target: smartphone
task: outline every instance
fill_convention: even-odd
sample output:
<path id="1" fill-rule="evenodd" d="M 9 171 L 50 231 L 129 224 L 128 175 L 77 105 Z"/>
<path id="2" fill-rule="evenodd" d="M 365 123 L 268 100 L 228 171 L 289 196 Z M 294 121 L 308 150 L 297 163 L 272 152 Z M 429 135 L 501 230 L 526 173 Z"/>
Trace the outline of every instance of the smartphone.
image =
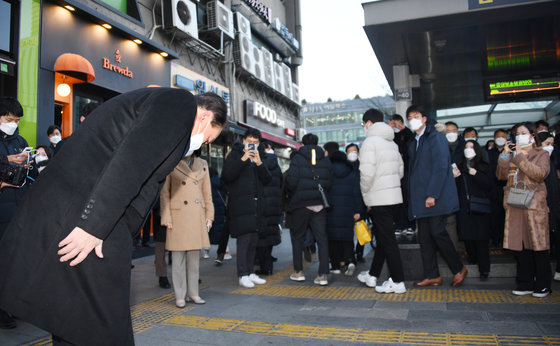
<path id="1" fill-rule="evenodd" d="M 250 150 L 255 150 L 256 146 L 254 145 L 256 144 L 251 143 L 247 144 L 247 149 Z"/>
<path id="2" fill-rule="evenodd" d="M 22 153 L 30 154 L 33 150 L 33 147 L 27 147 L 23 149 Z"/>
<path id="3" fill-rule="evenodd" d="M 452 166 L 451 164 L 453 171 L 455 170 L 458 170 L 458 168 L 456 164 L 457 163 L 452 163 Z M 460 176 L 461 174 L 462 173 L 458 172 L 457 176 Z"/>
<path id="4" fill-rule="evenodd" d="M 509 144 L 508 146 L 510 150 L 516 151 L 515 150 L 515 144 Z"/>

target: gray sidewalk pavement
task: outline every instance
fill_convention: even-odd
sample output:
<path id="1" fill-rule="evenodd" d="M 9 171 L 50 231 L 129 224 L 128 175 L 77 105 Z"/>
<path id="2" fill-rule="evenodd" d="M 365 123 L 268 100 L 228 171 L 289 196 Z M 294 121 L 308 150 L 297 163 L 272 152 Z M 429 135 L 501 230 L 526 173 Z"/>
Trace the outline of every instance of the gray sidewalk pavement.
<path id="1" fill-rule="evenodd" d="M 312 284 L 317 271 L 318 263 L 310 263 L 305 270 L 307 280 L 301 283 L 288 280 L 292 261 L 289 232 L 285 230 L 282 244 L 274 248 L 273 255 L 279 259 L 267 284 L 253 289 L 243 289 L 238 286 L 235 263 L 236 255 L 235 240 L 230 240 L 230 250 L 234 257 L 219 267 L 214 264 L 216 246 L 212 246 L 211 259 L 201 259 L 200 271 L 201 285 L 200 296 L 208 302 L 204 305 L 188 304 L 184 310 L 174 307 L 173 291 L 159 288 L 154 270 L 153 255 L 133 260 L 131 296 L 136 345 L 299 345 L 434 344 L 449 345 L 466 343 L 491 344 L 523 343 L 528 344 L 560 344 L 560 295 L 555 292 L 548 298 L 514 297 L 510 292 L 514 285 L 514 278 L 492 278 L 484 282 L 479 280 L 477 270 L 469 266 L 470 274 L 461 288 L 451 289 L 449 277 L 444 277 L 444 286 L 420 290 L 412 287 L 412 282 L 406 281 L 408 292 L 402 295 L 380 295 L 357 281 L 356 276 L 359 272 L 368 269 L 372 254 L 370 248 L 366 246 L 366 263 L 359 265 L 353 277 L 330 274 L 328 287 L 320 287 Z M 18 328 L 11 330 L 0 330 L 0 345 L 47 344 L 49 333 L 18 320 Z M 555 281 L 553 291 L 560 289 L 560 285 Z"/>

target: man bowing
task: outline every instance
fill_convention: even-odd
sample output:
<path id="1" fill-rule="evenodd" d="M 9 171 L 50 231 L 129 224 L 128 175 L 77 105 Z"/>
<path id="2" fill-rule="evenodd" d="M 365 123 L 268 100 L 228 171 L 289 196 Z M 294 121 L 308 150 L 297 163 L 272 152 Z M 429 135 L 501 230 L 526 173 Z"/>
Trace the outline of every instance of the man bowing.
<path id="1" fill-rule="evenodd" d="M 212 142 L 220 133 L 226 121 L 226 103 L 216 94 L 206 93 L 195 96 L 184 90 L 167 88 L 147 88 L 126 93 L 107 101 L 96 109 L 77 130 L 26 195 L 0 243 L 0 307 L 14 315 L 52 333 L 54 345 L 134 345 L 129 303 L 130 283 L 131 239 L 139 230 L 152 207 L 166 177 L 185 155 L 189 155 L 203 144 Z"/>

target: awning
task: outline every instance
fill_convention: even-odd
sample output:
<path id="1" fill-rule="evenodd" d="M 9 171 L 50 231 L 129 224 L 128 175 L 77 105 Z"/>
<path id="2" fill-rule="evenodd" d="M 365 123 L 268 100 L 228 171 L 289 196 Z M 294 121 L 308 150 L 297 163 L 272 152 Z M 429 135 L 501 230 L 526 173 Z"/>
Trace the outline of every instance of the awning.
<path id="1" fill-rule="evenodd" d="M 59 56 L 55 62 L 54 71 L 66 75 L 79 79 L 85 82 L 92 82 L 95 78 L 95 72 L 90 62 L 85 58 L 77 54 L 66 53 Z"/>
<path id="2" fill-rule="evenodd" d="M 269 133 L 257 128 L 261 133 L 262 138 L 273 142 L 281 145 L 295 149 L 299 149 L 301 146 L 301 144 L 295 141 L 287 139 L 282 138 L 270 133 Z M 242 122 L 237 121 L 237 124 L 242 127 L 247 128 L 254 128 L 254 126 L 251 126 Z"/>

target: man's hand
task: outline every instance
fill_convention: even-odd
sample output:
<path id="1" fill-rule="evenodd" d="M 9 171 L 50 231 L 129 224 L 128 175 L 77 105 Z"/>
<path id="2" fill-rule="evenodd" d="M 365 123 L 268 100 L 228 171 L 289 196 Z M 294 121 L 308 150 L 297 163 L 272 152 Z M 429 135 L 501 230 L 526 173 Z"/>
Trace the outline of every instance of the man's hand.
<path id="1" fill-rule="evenodd" d="M 65 262 L 71 259 L 70 266 L 75 266 L 82 262 L 94 248 L 96 254 L 99 258 L 103 258 L 102 247 L 103 240 L 100 239 L 88 233 L 79 227 L 75 227 L 69 235 L 59 243 L 59 248 L 58 255 L 62 256 L 59 262 Z"/>
<path id="2" fill-rule="evenodd" d="M 246 161 L 248 159 L 252 159 L 252 155 L 250 150 L 245 150 L 245 152 L 243 156 L 241 158 L 242 161 Z"/>
<path id="3" fill-rule="evenodd" d="M 9 155 L 8 154 L 7 158 L 9 162 L 14 162 L 21 165 L 22 164 L 27 160 L 28 156 L 26 153 L 19 153 L 21 154 Z"/>
<path id="4" fill-rule="evenodd" d="M 430 208 L 434 206 L 435 206 L 435 198 L 431 197 L 428 197 L 425 202 L 425 204 L 426 208 Z"/>
<path id="5" fill-rule="evenodd" d="M 213 220 L 207 219 L 206 220 L 206 224 L 208 232 L 209 232 L 212 227 L 213 222 L 211 221 Z"/>
<path id="6" fill-rule="evenodd" d="M 18 186 L 2 182 L 0 184 L 0 189 L 2 189 L 6 187 L 20 188 L 20 186 Z"/>
<path id="7" fill-rule="evenodd" d="M 469 168 L 469 174 L 474 176 L 475 174 L 476 176 L 477 170 L 475 168 Z"/>
<path id="8" fill-rule="evenodd" d="M 262 163 L 262 159 L 261 161 L 260 155 L 258 151 L 259 150 L 252 150 L 253 154 L 252 158 L 254 163 L 258 166 L 260 166 Z"/>
<path id="9" fill-rule="evenodd" d="M 167 228 L 167 230 L 172 230 L 173 226 L 172 227 L 172 223 L 169 223 L 161 225 Z"/>

